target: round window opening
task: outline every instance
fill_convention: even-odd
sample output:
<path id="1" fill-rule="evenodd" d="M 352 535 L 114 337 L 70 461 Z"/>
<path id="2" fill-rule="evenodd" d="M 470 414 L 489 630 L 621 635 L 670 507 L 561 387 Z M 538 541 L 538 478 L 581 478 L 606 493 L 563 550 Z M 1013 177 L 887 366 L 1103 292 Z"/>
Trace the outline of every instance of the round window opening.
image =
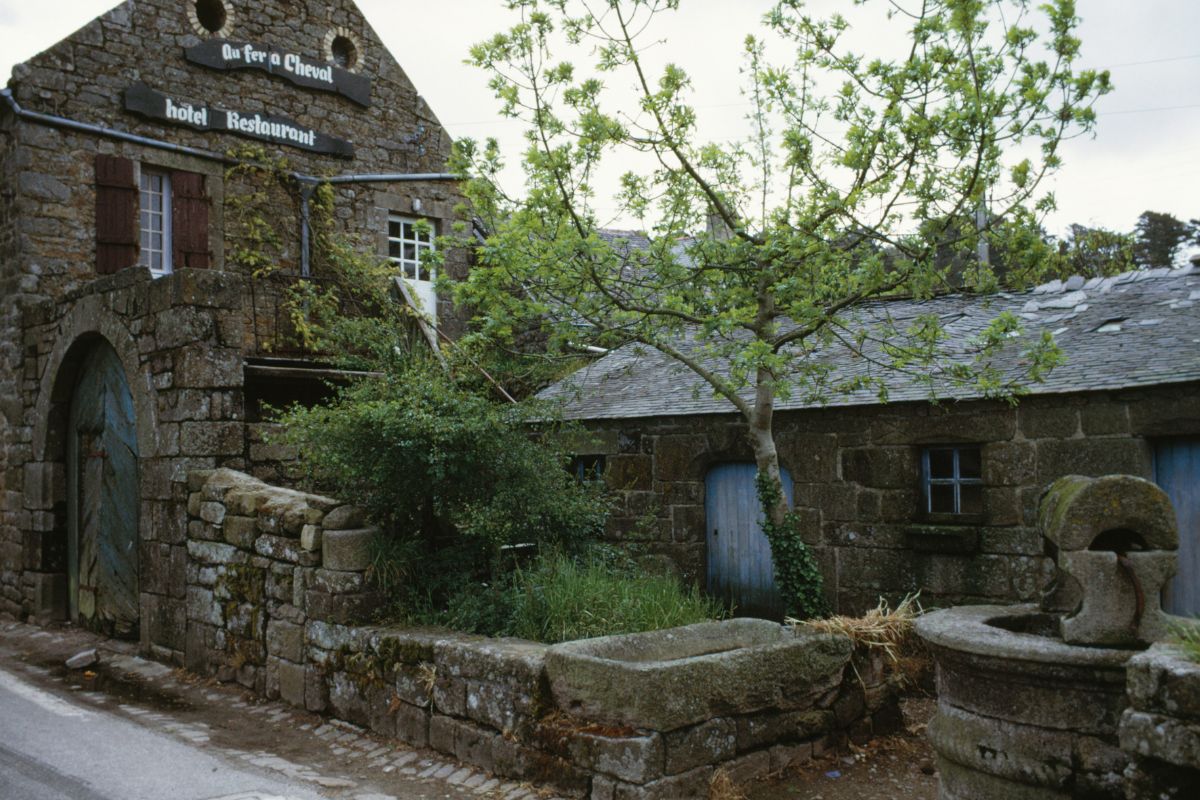
<path id="1" fill-rule="evenodd" d="M 337 65 L 346 69 L 352 69 L 356 66 L 358 58 L 358 53 L 356 45 L 349 37 L 342 35 L 338 35 L 333 40 L 330 46 L 330 50 L 334 61 Z"/>
<path id="2" fill-rule="evenodd" d="M 227 13 L 224 3 L 220 0 L 198 0 L 195 4 L 196 18 L 202 27 L 211 33 L 217 33 L 225 27 L 227 20 Z"/>

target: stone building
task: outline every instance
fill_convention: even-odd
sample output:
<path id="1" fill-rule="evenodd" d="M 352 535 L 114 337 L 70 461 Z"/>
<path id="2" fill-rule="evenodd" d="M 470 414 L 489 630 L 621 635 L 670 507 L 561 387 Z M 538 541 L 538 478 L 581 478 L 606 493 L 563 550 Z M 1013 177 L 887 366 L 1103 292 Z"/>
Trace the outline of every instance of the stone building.
<path id="1" fill-rule="evenodd" d="M 445 298 L 437 298 L 425 255 L 451 223 L 460 197 L 445 170 L 450 138 L 352 0 L 128 0 L 18 68 L 0 99 L 0 613 L 74 619 L 100 631 L 131 637 L 162 657 L 179 659 L 185 609 L 186 476 L 190 470 L 229 466 L 272 480 L 287 453 L 264 439 L 259 404 L 318 396 L 335 372 L 300 348 L 285 296 L 298 281 L 328 281 L 317 246 L 314 191 L 325 180 L 333 191 L 319 230 L 396 264 L 397 295 L 423 307 L 426 317 L 452 335 L 460 323 Z M 458 278 L 467 267 L 463 253 L 446 253 L 445 271 Z M 250 155 L 277 162 L 270 172 L 244 168 Z"/>
<path id="2" fill-rule="evenodd" d="M 1061 475 L 1125 473 L 1156 480 L 1167 489 L 1180 517 L 1180 572 L 1169 591 L 1168 606 L 1178 613 L 1200 613 L 1200 277 L 1195 266 L 1180 270 L 1148 270 L 1102 280 L 1058 282 L 1027 292 L 988 298 L 950 296 L 924 301 L 885 301 L 864 306 L 857 312 L 867 328 L 887 316 L 902 330 L 920 314 L 937 314 L 953 346 L 963 344 L 1004 310 L 1020 316 L 1033 337 L 1052 330 L 1067 360 L 1016 406 L 943 385 L 933 405 L 926 384 L 894 378 L 886 405 L 869 389 L 834 398 L 825 407 L 796 396 L 779 403 L 774 426 L 781 460 L 807 542 L 819 558 L 829 599 L 838 610 L 855 614 L 875 605 L 881 595 L 894 598 L 919 590 L 925 605 L 1034 600 L 1051 575 L 1035 517 L 1042 490 Z M 740 417 L 693 374 L 653 350 L 632 346 L 613 352 L 543 394 L 563 401 L 566 416 L 583 422 L 595 435 L 579 452 L 581 465 L 601 470 L 620 499 L 610 535 L 647 559 L 668 563 L 716 593 L 728 595 L 746 611 L 779 612 L 768 545 L 759 527 L 752 452 Z M 832 365 L 831 386 L 872 369 L 867 360 L 831 347 L 812 356 Z M 1018 347 L 995 363 L 1005 375 L 1017 365 Z"/>

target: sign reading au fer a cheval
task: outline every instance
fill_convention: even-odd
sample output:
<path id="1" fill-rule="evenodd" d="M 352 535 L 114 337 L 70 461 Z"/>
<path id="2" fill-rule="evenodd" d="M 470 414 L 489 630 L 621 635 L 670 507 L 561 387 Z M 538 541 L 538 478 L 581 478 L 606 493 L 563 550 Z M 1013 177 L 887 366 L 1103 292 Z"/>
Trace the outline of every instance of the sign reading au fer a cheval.
<path id="1" fill-rule="evenodd" d="M 321 133 L 283 117 L 227 110 L 179 101 L 139 83 L 125 89 L 124 100 L 126 110 L 154 119 L 161 120 L 205 131 L 221 131 L 296 147 L 313 152 L 352 158 L 354 154 L 354 147 L 350 142 Z"/>
<path id="2" fill-rule="evenodd" d="M 185 49 L 186 58 L 193 63 L 219 70 L 251 69 L 264 71 L 281 77 L 303 87 L 337 93 L 365 107 L 371 105 L 371 80 L 333 64 L 316 61 L 271 46 L 217 39 L 213 39 Z"/>

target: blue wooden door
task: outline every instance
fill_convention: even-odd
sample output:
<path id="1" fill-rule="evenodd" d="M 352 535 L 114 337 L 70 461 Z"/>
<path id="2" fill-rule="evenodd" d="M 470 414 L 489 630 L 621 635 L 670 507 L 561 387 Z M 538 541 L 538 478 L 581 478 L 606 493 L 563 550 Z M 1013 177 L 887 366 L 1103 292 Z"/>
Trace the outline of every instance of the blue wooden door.
<path id="1" fill-rule="evenodd" d="M 707 526 L 706 539 L 708 552 L 707 585 L 710 595 L 721 598 L 734 606 L 737 614 L 781 620 L 785 611 L 782 599 L 776 587 L 770 546 L 762 527 L 763 517 L 755 485 L 756 468 L 754 464 L 721 464 L 710 470 L 706 478 L 706 508 Z M 790 474 L 785 469 L 782 475 L 785 493 L 790 506 L 793 501 L 793 482 Z"/>
<path id="2" fill-rule="evenodd" d="M 123 638 L 137 637 L 139 620 L 138 539 L 139 494 L 136 431 L 132 398 L 122 365 L 114 351 L 105 343 L 96 345 L 85 360 L 72 396 L 68 447 L 69 505 L 69 568 L 71 617 L 94 631 Z"/>
<path id="3" fill-rule="evenodd" d="M 1155 480 L 1167 493 L 1176 510 L 1179 532 L 1178 571 L 1167 590 L 1165 604 L 1169 612 L 1182 615 L 1200 615 L 1200 439 L 1179 439 L 1159 442 L 1155 449 Z"/>

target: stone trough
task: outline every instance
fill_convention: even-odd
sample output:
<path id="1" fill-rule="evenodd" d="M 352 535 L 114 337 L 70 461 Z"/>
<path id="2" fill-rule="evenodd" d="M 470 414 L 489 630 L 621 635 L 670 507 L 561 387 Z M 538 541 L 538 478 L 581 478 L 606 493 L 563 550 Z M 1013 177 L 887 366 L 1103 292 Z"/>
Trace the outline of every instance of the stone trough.
<path id="1" fill-rule="evenodd" d="M 672 630 L 568 642 L 551 648 L 546 655 L 546 669 L 556 705 L 574 715 L 605 723 L 668 731 L 720 716 L 749 713 L 768 708 L 790 709 L 809 702 L 812 687 L 823 685 L 849 661 L 851 647 L 848 639 L 807 632 L 794 633 L 791 629 L 766 620 L 738 619 L 721 622 L 701 623 Z"/>

